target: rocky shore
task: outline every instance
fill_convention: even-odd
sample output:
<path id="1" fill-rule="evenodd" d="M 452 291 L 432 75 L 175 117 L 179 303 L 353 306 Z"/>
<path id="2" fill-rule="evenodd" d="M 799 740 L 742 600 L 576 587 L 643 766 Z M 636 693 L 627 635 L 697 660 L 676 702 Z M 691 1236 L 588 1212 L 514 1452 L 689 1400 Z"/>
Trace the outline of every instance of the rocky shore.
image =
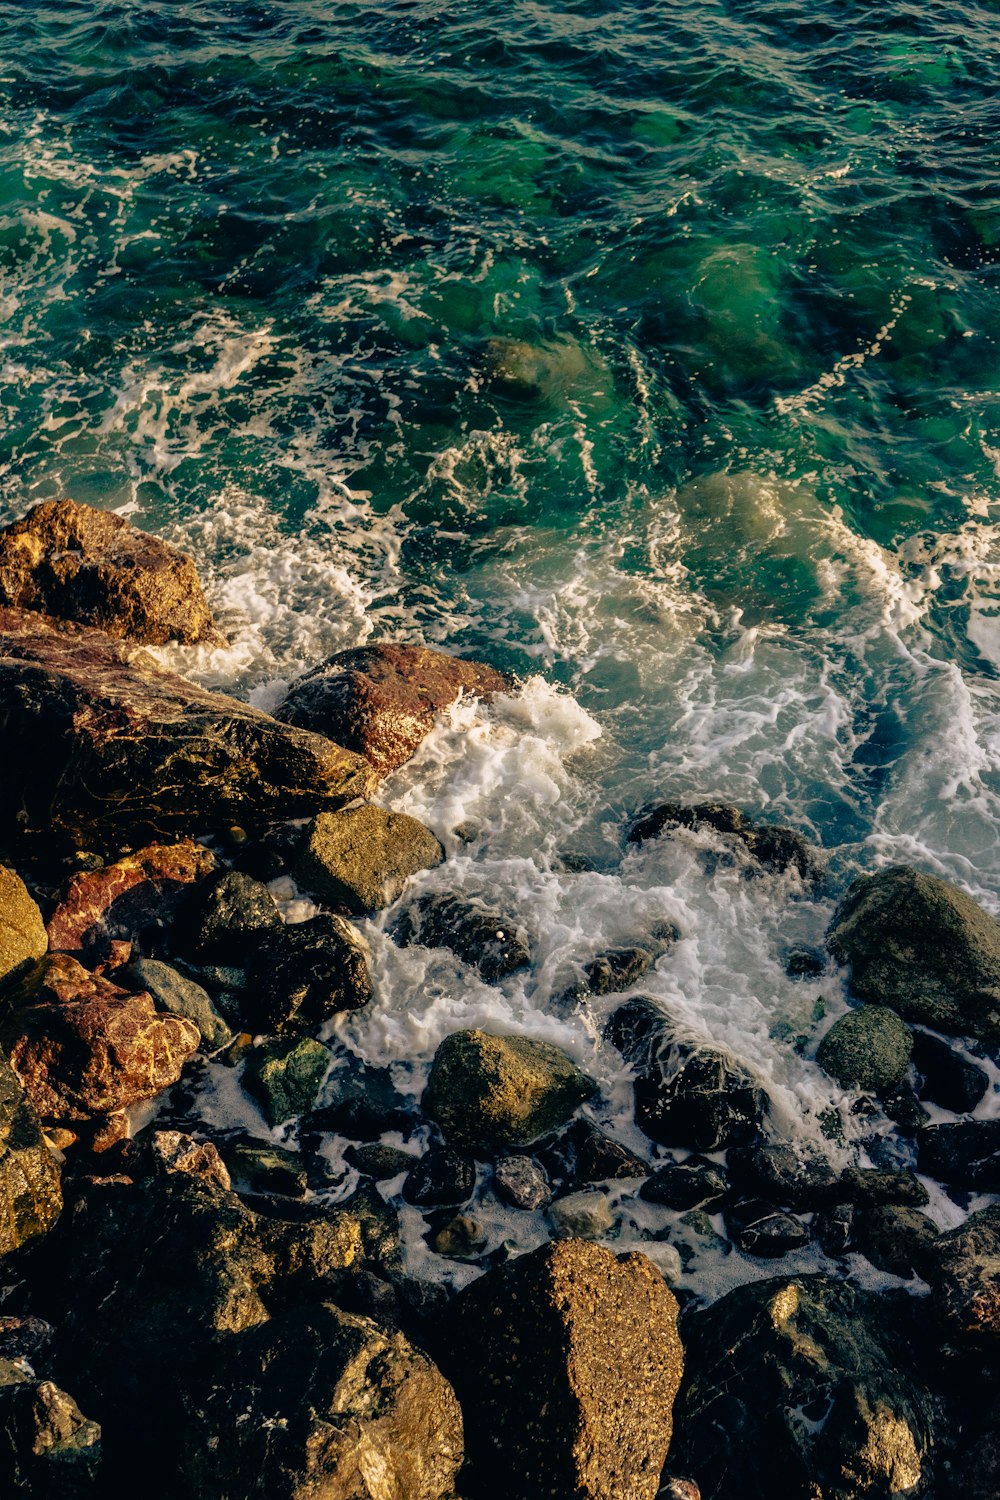
<path id="1" fill-rule="evenodd" d="M 413 884 L 430 869 L 447 876 L 445 833 L 372 799 L 459 697 L 516 693 L 518 684 L 492 666 L 393 641 L 340 653 L 293 684 L 273 716 L 175 675 L 144 648 L 220 640 L 192 561 L 114 515 L 64 501 L 39 506 L 0 534 L 0 1399 L 0 1495 L 250 1500 L 800 1500 L 995 1500 L 1000 1488 L 1000 1123 L 993 1110 L 1000 1038 L 1000 926 L 960 888 L 907 866 L 883 868 L 844 889 L 823 949 L 790 949 L 789 975 L 846 974 L 853 1006 L 802 1041 L 865 1136 L 830 1109 L 827 1153 L 787 1138 L 763 1078 L 725 1046 L 693 1036 L 642 987 L 679 938 L 667 921 L 615 951 L 582 954 L 573 980 L 547 1003 L 567 1015 L 612 996 L 597 1046 L 612 1048 L 629 1083 L 642 1150 L 609 1123 L 599 1083 L 553 1042 L 471 1026 L 444 1038 L 416 1095 L 351 1054 L 338 1021 L 378 1001 L 379 969 L 359 924 L 379 912 L 398 946 L 445 949 L 489 986 L 532 967 L 533 936 L 485 896 Z M 794 830 L 763 824 L 724 804 L 664 802 L 637 810 L 621 832 L 622 853 L 651 840 L 695 837 L 755 880 L 785 881 L 798 900 L 816 900 L 827 879 L 822 856 Z M 684 1283 L 691 1257 L 706 1248 L 749 1264 L 741 1285 L 709 1303 Z M 258 1132 L 222 1125 L 206 1104 L 210 1071 L 258 1110 Z M 521 1254 L 485 1233 L 488 1210 L 543 1224 L 537 1247 Z M 404 1251 L 404 1215 L 430 1256 L 463 1275 L 424 1276 Z M 288 883 L 312 903 L 306 920 L 286 920 L 273 886 Z M 643 1207 L 644 1235 L 622 1235 L 622 1195 Z M 806 1273 L 784 1259 L 809 1249 L 820 1268 Z M 953 1227 L 941 1230 L 931 1196 L 950 1203 Z"/>

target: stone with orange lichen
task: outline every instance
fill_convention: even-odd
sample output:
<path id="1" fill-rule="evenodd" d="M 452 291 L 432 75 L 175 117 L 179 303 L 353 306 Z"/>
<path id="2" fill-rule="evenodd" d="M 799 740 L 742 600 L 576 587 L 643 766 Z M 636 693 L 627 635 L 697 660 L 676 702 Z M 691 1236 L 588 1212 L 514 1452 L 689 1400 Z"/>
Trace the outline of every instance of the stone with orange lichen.
<path id="1" fill-rule="evenodd" d="M 50 949 L 97 961 L 118 957 L 120 961 L 127 961 L 128 953 L 120 954 L 120 944 L 131 950 L 131 944 L 150 928 L 162 929 L 171 916 L 178 899 L 190 885 L 206 877 L 216 867 L 213 853 L 202 845 L 187 840 L 171 845 L 151 844 L 100 869 L 79 872 L 71 878 L 47 927 Z"/>

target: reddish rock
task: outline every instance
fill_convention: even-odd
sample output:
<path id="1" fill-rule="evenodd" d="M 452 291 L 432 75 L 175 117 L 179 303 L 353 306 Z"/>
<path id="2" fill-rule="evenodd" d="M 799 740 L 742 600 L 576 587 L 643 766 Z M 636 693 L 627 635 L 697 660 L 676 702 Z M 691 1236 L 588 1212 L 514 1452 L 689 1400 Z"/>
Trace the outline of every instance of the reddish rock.
<path id="1" fill-rule="evenodd" d="M 48 925 L 49 946 L 55 951 L 68 952 L 92 962 L 114 959 L 119 963 L 127 961 L 132 942 L 153 925 L 162 926 L 172 914 L 178 898 L 191 885 L 211 873 L 216 863 L 213 854 L 205 847 L 188 840 L 174 845 L 150 845 L 101 869 L 81 872 L 72 877 Z"/>
<path id="2" fill-rule="evenodd" d="M 190 643 L 219 638 L 192 560 L 161 539 L 141 531 L 119 515 L 66 499 L 37 504 L 25 517 L 0 530 L 0 605 L 44 612 L 54 617 L 95 626 L 112 636 L 160 645 L 173 640 Z"/>
<path id="3" fill-rule="evenodd" d="M 131 994 L 85 969 L 67 954 L 49 954 L 32 965 L 5 996 L 6 1009 L 0 1021 L 0 1042 L 41 1119 L 58 1124 L 96 1121 L 102 1145 L 109 1145 L 115 1133 L 112 1119 L 128 1106 L 154 1096 L 179 1078 L 182 1068 L 196 1050 L 200 1039 L 196 1026 L 183 1017 L 157 1015 L 148 993 Z"/>
<path id="4" fill-rule="evenodd" d="M 368 762 L 321 737 L 278 722 L 246 704 L 199 687 L 161 668 L 146 652 L 82 627 L 58 628 L 42 616 L 0 607 L 0 736 L 4 744 L 4 776 L 0 791 L 0 817 L 24 831 L 60 835 L 86 847 L 154 840 L 166 834 L 254 825 L 340 807 L 369 791 L 374 778 Z"/>
<path id="5" fill-rule="evenodd" d="M 488 665 L 458 658 L 423 646 L 394 643 L 381 643 L 338 653 L 293 684 L 277 715 L 284 722 L 323 734 L 366 757 L 382 777 L 406 762 L 433 727 L 435 715 L 464 694 L 487 698 L 511 689 L 514 679 Z"/>

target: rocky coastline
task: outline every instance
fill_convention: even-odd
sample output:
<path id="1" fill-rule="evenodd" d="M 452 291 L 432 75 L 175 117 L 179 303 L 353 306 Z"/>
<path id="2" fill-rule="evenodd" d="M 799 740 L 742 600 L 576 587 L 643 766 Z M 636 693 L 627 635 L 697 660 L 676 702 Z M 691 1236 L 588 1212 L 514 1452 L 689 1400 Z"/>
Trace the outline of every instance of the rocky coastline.
<path id="1" fill-rule="evenodd" d="M 518 689 L 504 672 L 424 646 L 385 641 L 338 654 L 292 684 L 273 716 L 185 680 L 143 648 L 220 640 L 191 559 L 112 514 L 63 501 L 40 505 L 0 533 L 0 1399 L 0 1494 L 111 1499 L 135 1492 L 199 1500 L 723 1500 L 994 1499 L 1000 1491 L 1000 1123 L 989 1111 L 1000 1048 L 1000 926 L 961 889 L 909 866 L 883 868 L 842 890 L 824 950 L 789 950 L 788 974 L 847 973 L 853 1007 L 804 1043 L 858 1118 L 893 1122 L 863 1163 L 831 1114 L 829 1156 L 782 1138 L 765 1081 L 724 1046 L 690 1036 L 642 987 L 678 939 L 667 923 L 623 949 L 582 955 L 574 981 L 549 1003 L 564 1014 L 613 995 L 602 1039 L 627 1068 L 642 1152 L 607 1127 L 598 1082 L 554 1043 L 470 1026 L 442 1040 L 418 1098 L 348 1052 L 337 1020 L 374 1003 L 380 975 L 358 922 L 383 911 L 394 943 L 446 949 L 489 985 L 532 965 L 532 935 L 487 900 L 447 889 L 411 896 L 415 876 L 447 866 L 443 833 L 374 799 L 460 695 L 488 700 Z M 696 834 L 755 879 L 786 880 L 807 901 L 825 886 L 823 857 L 794 830 L 753 822 L 736 807 L 663 801 L 629 818 L 621 847 Z M 759 1272 L 711 1304 L 684 1285 L 693 1243 L 752 1260 Z M 260 1112 L 260 1134 L 220 1127 L 203 1107 L 207 1067 L 220 1067 Z M 481 1205 L 545 1217 L 545 1241 L 523 1255 L 488 1241 Z M 457 1289 L 417 1273 L 402 1250 L 400 1215 L 420 1215 L 427 1255 L 476 1272 Z M 621 1238 L 611 1190 L 629 1192 L 651 1215 L 643 1240 Z M 288 880 L 313 903 L 306 920 L 287 921 L 270 886 Z M 962 1221 L 943 1231 L 930 1212 L 929 1182 Z M 783 1258 L 812 1245 L 824 1269 L 783 1272 Z M 331 1170 L 332 1142 L 351 1172 Z"/>

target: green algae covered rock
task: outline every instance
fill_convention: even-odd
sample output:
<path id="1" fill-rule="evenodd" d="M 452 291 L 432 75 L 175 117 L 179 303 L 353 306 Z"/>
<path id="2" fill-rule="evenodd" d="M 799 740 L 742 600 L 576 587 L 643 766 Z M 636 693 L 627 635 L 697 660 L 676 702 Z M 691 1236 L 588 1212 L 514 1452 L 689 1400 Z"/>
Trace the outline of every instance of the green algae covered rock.
<path id="1" fill-rule="evenodd" d="M 896 1013 L 881 1006 L 865 1005 L 839 1018 L 821 1041 L 816 1060 L 825 1071 L 845 1088 L 855 1088 L 879 1094 L 891 1092 L 905 1080 L 913 1048 L 913 1034 Z"/>
<path id="2" fill-rule="evenodd" d="M 356 914 L 383 909 L 399 898 L 411 876 L 441 864 L 445 852 L 436 837 L 419 820 L 369 804 L 335 813 L 317 815 L 309 829 L 305 849 L 293 873 L 298 884 L 324 900 L 343 907 Z"/>
<path id="3" fill-rule="evenodd" d="M 246 1089 L 258 1102 L 268 1122 L 276 1126 L 311 1109 L 315 1102 L 330 1061 L 329 1051 L 319 1042 L 307 1037 L 299 1040 L 276 1040 L 265 1045 L 252 1054 L 246 1065 L 243 1082 Z"/>

